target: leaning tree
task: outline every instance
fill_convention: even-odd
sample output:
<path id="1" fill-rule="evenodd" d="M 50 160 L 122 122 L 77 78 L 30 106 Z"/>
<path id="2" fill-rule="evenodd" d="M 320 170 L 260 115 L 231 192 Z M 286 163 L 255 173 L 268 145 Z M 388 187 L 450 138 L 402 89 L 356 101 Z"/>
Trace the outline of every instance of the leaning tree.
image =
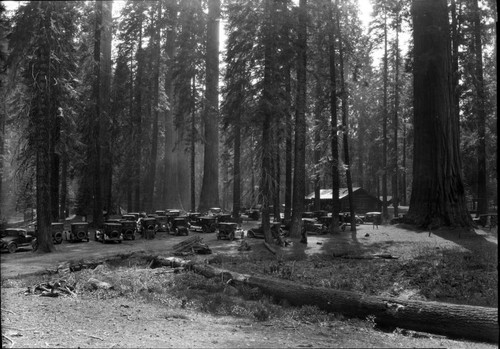
<path id="1" fill-rule="evenodd" d="M 413 0 L 412 7 L 414 46 L 414 156 L 412 192 L 409 211 L 406 217 L 409 223 L 432 229 L 441 226 L 471 226 L 472 221 L 467 209 L 461 171 L 462 167 L 459 144 L 459 122 L 453 115 L 454 106 L 451 85 L 452 78 L 451 69 L 450 34 L 446 0 Z"/>

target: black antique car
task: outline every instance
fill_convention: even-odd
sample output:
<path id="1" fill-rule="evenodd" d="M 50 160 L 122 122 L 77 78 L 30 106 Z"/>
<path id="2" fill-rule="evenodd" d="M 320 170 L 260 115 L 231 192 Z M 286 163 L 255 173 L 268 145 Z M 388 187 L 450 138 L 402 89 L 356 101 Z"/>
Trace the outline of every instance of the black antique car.
<path id="1" fill-rule="evenodd" d="M 198 212 L 191 212 L 187 213 L 188 220 L 191 225 L 198 225 L 199 221 L 199 217 L 203 215 L 202 214 Z"/>
<path id="2" fill-rule="evenodd" d="M 53 222 L 55 223 L 51 223 L 51 231 L 52 237 L 54 244 L 61 244 L 63 240 L 64 227 L 64 223 L 59 223 Z"/>
<path id="3" fill-rule="evenodd" d="M 216 231 L 217 229 L 217 217 L 215 216 L 203 216 L 199 218 L 199 224 L 202 232 L 205 233 L 212 233 Z"/>
<path id="4" fill-rule="evenodd" d="M 157 225 L 156 218 L 152 217 L 145 217 L 147 218 L 143 218 L 140 220 L 141 224 L 140 223 L 141 229 L 141 234 L 143 238 L 148 239 L 153 239 L 156 233 L 157 229 Z"/>
<path id="5" fill-rule="evenodd" d="M 222 222 L 218 224 L 217 240 L 224 239 L 228 239 L 232 241 L 235 237 L 237 225 L 237 223 L 231 222 Z"/>
<path id="6" fill-rule="evenodd" d="M 189 233 L 189 223 L 187 217 L 177 217 L 173 219 L 172 224 L 170 231 L 171 234 L 176 235 L 183 235 L 187 236 Z"/>
<path id="7" fill-rule="evenodd" d="M 167 216 L 163 215 L 158 215 L 160 216 L 156 216 L 157 230 L 159 232 L 168 232 L 170 229 L 169 219 Z"/>
<path id="8" fill-rule="evenodd" d="M 217 216 L 217 221 L 218 223 L 227 222 L 232 222 L 232 218 L 231 214 L 227 213 L 221 213 L 215 216 Z"/>
<path id="9" fill-rule="evenodd" d="M 252 238 L 265 238 L 264 232 L 261 223 L 258 227 L 250 229 L 247 232 L 247 237 Z M 273 236 L 282 235 L 282 236 L 286 236 L 286 235 L 285 231 L 281 228 L 281 222 L 271 222 L 270 224 L 271 228 L 271 232 Z"/>
<path id="10" fill-rule="evenodd" d="M 166 212 L 165 210 L 156 210 L 155 213 L 156 216 L 165 216 Z"/>
<path id="11" fill-rule="evenodd" d="M 0 247 L 1 250 L 6 250 L 10 253 L 15 253 L 19 248 L 26 247 L 31 247 L 35 251 L 38 246 L 37 238 L 35 236 L 28 234 L 27 230 L 23 229 L 15 228 L 8 228 L 1 232 Z"/>
<path id="12" fill-rule="evenodd" d="M 246 209 L 245 213 L 248 217 L 250 219 L 254 220 L 258 220 L 260 217 L 260 209 L 256 208 L 251 208 L 247 210 Z"/>
<path id="13" fill-rule="evenodd" d="M 326 226 L 318 220 L 313 218 L 302 218 L 302 229 L 309 233 L 320 234 L 324 234 L 328 231 Z"/>
<path id="14" fill-rule="evenodd" d="M 124 240 L 135 240 L 135 233 L 137 229 L 137 226 L 135 221 L 125 220 L 121 220 L 120 225 L 121 223 L 121 231 Z"/>
<path id="15" fill-rule="evenodd" d="M 138 217 L 138 213 L 137 216 L 133 214 L 125 214 L 123 215 L 122 215 L 121 219 L 123 220 L 127 220 L 136 222 L 137 221 L 139 216 Z"/>
<path id="16" fill-rule="evenodd" d="M 112 222 L 105 222 L 102 229 L 96 230 L 95 235 L 95 240 L 103 243 L 110 242 L 116 242 L 121 243 L 123 239 L 123 236 L 121 232 L 122 226 L 120 223 Z"/>
<path id="17" fill-rule="evenodd" d="M 90 240 L 89 235 L 89 230 L 88 223 L 86 222 L 79 222 L 75 223 L 71 223 L 70 231 L 66 233 L 66 240 L 73 242 L 83 241 L 86 240 L 87 242 Z"/>

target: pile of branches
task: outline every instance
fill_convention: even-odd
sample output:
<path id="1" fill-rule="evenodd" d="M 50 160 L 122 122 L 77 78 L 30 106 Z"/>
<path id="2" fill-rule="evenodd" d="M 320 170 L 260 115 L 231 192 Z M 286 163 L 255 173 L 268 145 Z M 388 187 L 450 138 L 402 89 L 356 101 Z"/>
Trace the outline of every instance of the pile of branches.
<path id="1" fill-rule="evenodd" d="M 63 279 L 58 279 L 60 280 L 44 282 L 34 286 L 28 286 L 27 290 L 25 291 L 25 295 L 35 295 L 49 297 L 69 296 L 76 297 L 75 285 L 70 285 L 67 281 Z"/>
<path id="2" fill-rule="evenodd" d="M 212 252 L 207 244 L 202 243 L 203 239 L 197 235 L 192 237 L 188 238 L 173 246 L 174 255 L 179 256 L 186 256 L 196 254 L 211 254 Z"/>

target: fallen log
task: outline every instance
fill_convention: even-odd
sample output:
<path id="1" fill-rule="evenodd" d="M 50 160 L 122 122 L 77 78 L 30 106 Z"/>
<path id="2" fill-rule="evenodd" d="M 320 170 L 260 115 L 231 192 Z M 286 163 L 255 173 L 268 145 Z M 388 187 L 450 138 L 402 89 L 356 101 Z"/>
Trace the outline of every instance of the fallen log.
<path id="1" fill-rule="evenodd" d="M 229 281 L 235 285 L 246 285 L 252 287 L 257 287 L 265 293 L 280 299 L 285 299 L 292 304 L 297 306 L 306 305 L 313 305 L 325 311 L 339 313 L 353 317 L 365 318 L 374 315 L 376 323 L 380 325 L 438 334 L 456 338 L 460 338 L 498 343 L 499 339 L 498 309 L 493 308 L 433 302 L 428 302 L 409 300 L 402 300 L 388 297 L 370 296 L 359 293 L 305 285 L 290 281 L 237 273 L 207 265 L 193 264 L 192 269 L 196 272 L 209 278 L 214 277 L 221 277 L 225 281 Z"/>

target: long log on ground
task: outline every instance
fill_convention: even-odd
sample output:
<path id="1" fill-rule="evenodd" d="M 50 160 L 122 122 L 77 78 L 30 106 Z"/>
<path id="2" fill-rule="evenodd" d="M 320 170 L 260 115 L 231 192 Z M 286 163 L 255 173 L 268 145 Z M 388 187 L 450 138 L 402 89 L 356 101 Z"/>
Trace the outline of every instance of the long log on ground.
<path id="1" fill-rule="evenodd" d="M 325 311 L 339 313 L 349 316 L 363 318 L 370 316 L 375 316 L 375 322 L 380 325 L 438 334 L 456 338 L 460 338 L 498 343 L 499 337 L 498 310 L 493 308 L 433 302 L 403 300 L 387 297 L 370 296 L 359 293 L 304 285 L 289 281 L 237 273 L 207 265 L 195 264 L 191 268 L 196 272 L 208 277 L 221 277 L 226 281 L 230 280 L 234 284 L 246 285 L 259 288 L 265 293 L 281 299 L 285 299 L 294 305 L 314 305 Z"/>

